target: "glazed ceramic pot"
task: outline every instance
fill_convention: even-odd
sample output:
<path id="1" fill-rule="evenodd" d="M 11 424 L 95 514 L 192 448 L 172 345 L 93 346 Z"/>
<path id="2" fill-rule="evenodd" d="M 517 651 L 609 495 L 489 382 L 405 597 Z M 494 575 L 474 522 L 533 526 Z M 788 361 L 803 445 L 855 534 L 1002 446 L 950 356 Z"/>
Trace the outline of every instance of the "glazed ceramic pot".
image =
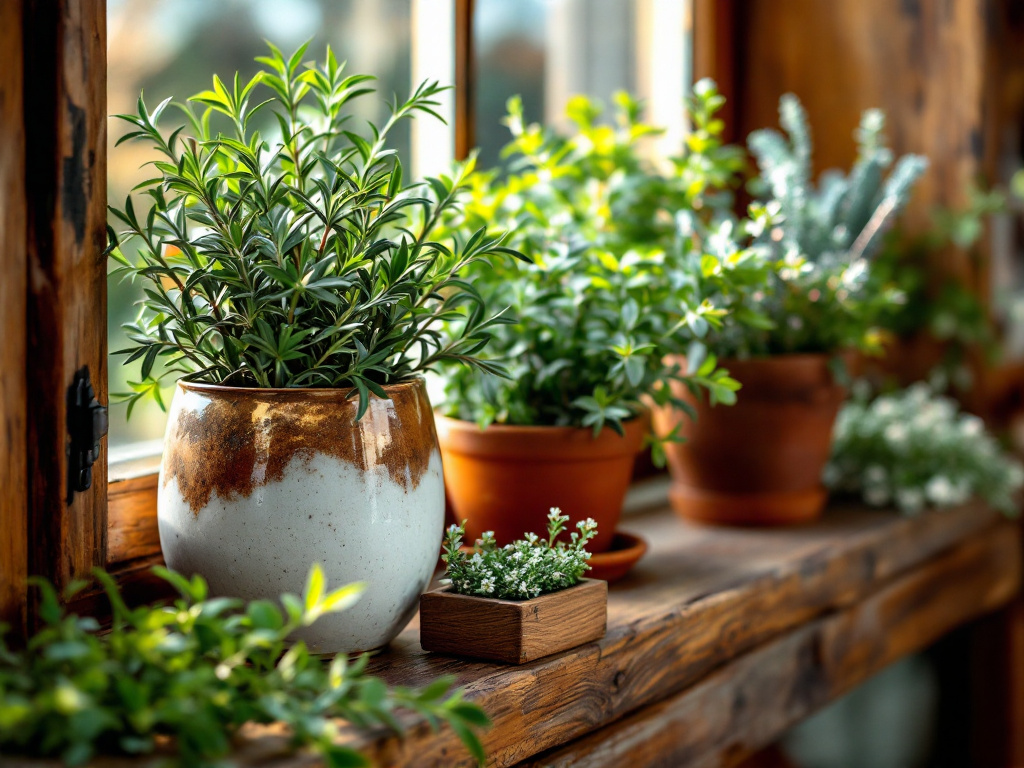
<path id="1" fill-rule="evenodd" d="M 598 522 L 598 535 L 587 547 L 592 553 L 603 552 L 610 548 L 632 474 L 633 462 L 647 428 L 647 419 L 634 419 L 624 424 L 625 437 L 606 427 L 595 439 L 590 428 L 492 425 L 483 431 L 474 423 L 436 415 L 436 420 L 449 500 L 456 520 L 466 520 L 466 540 L 472 542 L 486 531 L 493 531 L 499 546 L 521 538 L 525 532 L 545 533 L 549 508 L 558 506 L 570 519 L 569 527 L 590 516 Z"/>
<path id="2" fill-rule="evenodd" d="M 322 564 L 330 588 L 361 580 L 368 586 L 353 608 L 323 618 L 296 634 L 317 653 L 354 652 L 379 648 L 394 638 L 412 618 L 433 571 L 443 533 L 444 487 L 432 411 L 422 379 L 385 388 L 391 399 L 371 398 L 367 412 L 356 422 L 357 402 L 345 389 L 252 389 L 179 382 L 170 411 L 159 483 L 158 515 L 161 544 L 168 567 L 186 574 L 199 573 L 208 581 L 212 594 L 252 599 L 277 597 L 283 593 L 301 594 L 312 563 Z"/>
<path id="3" fill-rule="evenodd" d="M 703 522 L 739 525 L 781 525 L 806 522 L 819 517 L 828 499 L 820 477 L 830 454 L 833 424 L 847 391 L 834 380 L 829 355 L 782 355 L 744 360 L 722 360 L 720 365 L 742 384 L 735 406 L 709 406 L 704 398 L 699 403 L 685 387 L 677 382 L 676 394 L 696 407 L 697 417 L 694 421 L 672 408 L 658 408 L 654 414 L 654 426 L 662 435 L 680 423 L 685 443 L 666 445 L 672 480 L 670 498 L 674 509 L 683 517 Z"/>

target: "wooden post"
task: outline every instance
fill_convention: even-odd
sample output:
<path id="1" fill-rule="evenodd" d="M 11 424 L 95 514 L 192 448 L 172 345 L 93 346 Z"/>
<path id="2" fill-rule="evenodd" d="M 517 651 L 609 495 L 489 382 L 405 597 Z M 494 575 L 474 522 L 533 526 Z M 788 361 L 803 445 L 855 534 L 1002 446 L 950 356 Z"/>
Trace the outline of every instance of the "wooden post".
<path id="1" fill-rule="evenodd" d="M 102 0 L 28 0 L 24 5 L 24 118 L 26 127 L 25 158 L 27 218 L 27 408 L 27 447 L 29 490 L 29 570 L 63 584 L 105 563 L 107 474 L 105 458 L 94 467 L 92 488 L 67 500 L 67 394 L 75 372 L 87 365 L 99 400 L 106 403 L 106 156 L 106 3 Z"/>
<path id="2" fill-rule="evenodd" d="M 23 125 L 22 4 L 19 0 L 0 3 L 0 49 L 5 53 L 4 67 L 0 71 L 0 240 L 3 246 L 3 276 L 0 280 L 0 332 L 4 338 L 0 346 L 0 503 L 0 623 L 10 624 L 18 634 L 25 627 L 26 579 L 28 568 L 28 500 L 26 442 L 26 271 L 24 186 L 25 182 L 25 138 Z"/>

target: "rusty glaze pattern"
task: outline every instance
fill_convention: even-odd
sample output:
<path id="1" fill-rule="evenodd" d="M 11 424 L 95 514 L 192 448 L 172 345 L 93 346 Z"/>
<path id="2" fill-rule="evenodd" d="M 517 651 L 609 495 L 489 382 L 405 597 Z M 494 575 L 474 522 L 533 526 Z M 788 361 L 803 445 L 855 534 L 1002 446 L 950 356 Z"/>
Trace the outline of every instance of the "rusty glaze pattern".
<path id="1" fill-rule="evenodd" d="M 332 456 L 365 472 L 383 468 L 394 482 L 407 490 L 418 486 L 437 444 L 432 412 L 422 379 L 385 388 L 391 399 L 373 398 L 363 418 L 356 422 L 357 400 L 345 398 L 349 390 L 266 390 L 179 383 L 180 396 L 187 393 L 190 400 L 168 424 L 163 461 L 162 483 L 176 480 L 182 497 L 195 515 L 207 505 L 214 492 L 226 500 L 250 496 L 255 488 L 281 480 L 292 460 L 307 463 L 317 454 Z"/>

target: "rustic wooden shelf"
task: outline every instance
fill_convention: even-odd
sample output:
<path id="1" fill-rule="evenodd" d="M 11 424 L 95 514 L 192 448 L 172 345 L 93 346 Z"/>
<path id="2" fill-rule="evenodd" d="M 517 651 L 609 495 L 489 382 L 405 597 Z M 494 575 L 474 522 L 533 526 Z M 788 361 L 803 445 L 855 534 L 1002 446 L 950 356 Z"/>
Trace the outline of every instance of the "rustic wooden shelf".
<path id="1" fill-rule="evenodd" d="M 495 723 L 483 738 L 492 765 L 568 766 L 729 765 L 768 744 L 790 727 L 893 661 L 925 647 L 958 626 L 1007 604 L 1020 591 L 1022 558 L 1019 529 L 978 504 L 911 518 L 853 507 L 830 509 L 823 521 L 812 526 L 780 530 L 712 529 L 683 523 L 664 510 L 626 520 L 624 527 L 647 538 L 651 550 L 630 576 L 610 589 L 607 634 L 600 641 L 514 668 L 423 653 L 415 620 L 389 650 L 373 661 L 373 670 L 395 684 L 420 685 L 442 674 L 452 674 Z M 436 733 L 409 714 L 405 739 L 347 732 L 346 740 L 370 753 L 381 766 L 452 766 L 473 764 L 450 729 Z M 288 754 L 285 734 L 274 727 L 247 727 L 235 758 L 238 764 L 287 768 L 318 765 L 314 756 Z"/>

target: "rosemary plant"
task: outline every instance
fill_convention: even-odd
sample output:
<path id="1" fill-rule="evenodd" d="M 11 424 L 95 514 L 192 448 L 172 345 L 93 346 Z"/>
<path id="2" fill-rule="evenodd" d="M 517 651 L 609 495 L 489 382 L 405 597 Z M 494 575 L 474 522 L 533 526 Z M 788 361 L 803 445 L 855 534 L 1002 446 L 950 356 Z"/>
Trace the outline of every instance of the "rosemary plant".
<path id="1" fill-rule="evenodd" d="M 500 376 L 501 366 L 477 358 L 503 314 L 489 315 L 480 295 L 461 279 L 468 266 L 498 254 L 512 254 L 501 232 L 469 231 L 441 242 L 435 236 L 442 221 L 457 220 L 472 160 L 422 185 L 407 185 L 400 160 L 387 144 L 390 131 L 401 121 L 420 115 L 436 115 L 438 83 L 424 82 L 406 101 L 393 103 L 387 123 L 360 131 L 351 123 L 351 103 L 373 92 L 367 75 L 347 75 L 329 48 L 321 65 L 303 65 L 305 45 L 287 58 L 271 44 L 269 55 L 256 59 L 264 67 L 250 81 L 213 79 L 212 87 L 179 105 L 166 100 L 150 111 L 140 96 L 137 114 L 118 115 L 133 127 L 120 141 L 145 141 L 156 151 L 155 175 L 135 188 L 148 200 L 142 207 L 130 195 L 121 209 L 110 209 L 125 229 L 111 234 L 111 252 L 123 276 L 146 283 L 139 320 L 126 326 L 132 346 L 122 351 L 128 362 L 142 358 L 142 378 L 125 397 L 130 404 L 147 395 L 159 395 L 159 378 L 152 375 L 158 359 L 165 361 L 168 374 L 230 386 L 352 388 L 364 413 L 370 393 L 385 398 L 384 385 L 401 382 L 444 361 L 471 365 Z M 263 136 L 252 127 L 254 116 L 272 112 L 275 129 Z M 164 131 L 161 121 L 171 107 L 183 115 L 184 123 Z M 441 323 L 458 319 L 456 336 L 442 334 Z"/>

